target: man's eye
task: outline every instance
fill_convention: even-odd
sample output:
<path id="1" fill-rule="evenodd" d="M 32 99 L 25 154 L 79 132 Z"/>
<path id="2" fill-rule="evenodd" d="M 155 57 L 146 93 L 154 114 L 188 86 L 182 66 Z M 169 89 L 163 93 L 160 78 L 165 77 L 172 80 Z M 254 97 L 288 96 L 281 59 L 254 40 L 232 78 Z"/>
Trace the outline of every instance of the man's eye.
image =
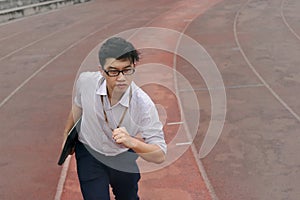
<path id="1" fill-rule="evenodd" d="M 116 70 L 109 70 L 108 72 L 111 74 L 118 74 L 120 72 Z"/>

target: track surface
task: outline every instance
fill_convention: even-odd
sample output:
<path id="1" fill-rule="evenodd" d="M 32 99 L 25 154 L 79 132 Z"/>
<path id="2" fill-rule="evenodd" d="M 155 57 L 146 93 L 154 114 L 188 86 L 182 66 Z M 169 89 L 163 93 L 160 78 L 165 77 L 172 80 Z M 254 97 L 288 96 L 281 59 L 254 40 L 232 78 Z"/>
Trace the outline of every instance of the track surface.
<path id="1" fill-rule="evenodd" d="M 216 63 L 226 85 L 227 103 L 227 117 L 221 137 L 212 152 L 201 160 L 218 199 L 222 200 L 241 199 L 245 200 L 256 199 L 268 200 L 299 199 L 300 177 L 299 141 L 300 117 L 300 103 L 299 99 L 300 83 L 299 57 L 300 49 L 299 0 L 285 0 L 261 1 L 257 0 L 241 1 L 237 0 L 207 1 L 169 0 L 159 1 L 117 1 L 95 0 L 88 3 L 63 8 L 56 11 L 0 25 L 0 88 L 0 121 L 1 125 L 0 156 L 0 199 L 54 199 L 61 174 L 61 169 L 56 163 L 62 140 L 61 132 L 71 104 L 72 89 L 78 68 L 89 52 L 105 38 L 125 30 L 147 26 L 170 28 L 187 34 L 203 45 Z M 177 189 L 155 190 L 158 195 L 155 199 L 210 199 L 190 149 L 170 168 L 170 173 L 146 174 L 141 186 L 155 187 L 153 176 L 166 176 L 161 188 L 178 180 L 169 178 L 173 176 L 186 177 L 184 183 L 177 183 Z M 188 110 L 186 95 L 190 92 L 195 92 L 199 100 L 201 117 L 200 126 L 194 144 L 199 151 L 210 117 L 210 106 L 209 93 L 201 77 L 194 72 L 192 66 L 179 59 L 176 64 L 176 69 L 190 81 L 194 89 L 190 91 L 178 82 L 179 94 L 183 108 Z M 166 122 L 179 120 L 177 100 L 164 88 L 144 88 L 150 93 L 154 90 L 153 97 L 158 96 L 155 101 L 166 107 L 167 115 Z M 63 199 L 71 199 L 67 190 L 80 196 L 73 169 L 68 171 L 66 183 L 75 187 L 64 188 Z M 172 66 L 172 56 L 145 52 L 145 55 L 152 55 L 165 61 L 166 65 Z M 170 127 L 165 130 L 170 136 L 177 127 Z M 149 190 L 141 189 L 142 194 L 149 198 Z M 71 160 L 70 169 L 74 168 L 74 160 Z M 186 163 L 193 163 L 187 168 Z"/>
<path id="2" fill-rule="evenodd" d="M 280 200 L 284 199 L 293 200 L 299 199 L 300 176 L 299 141 L 300 119 L 299 121 L 300 109 L 299 93 L 300 87 L 300 76 L 299 64 L 300 42 L 299 38 L 300 32 L 299 15 L 297 11 L 300 7 L 299 1 L 288 0 L 260 1 L 256 0 L 244 1 L 231 0 L 222 2 L 191 23 L 186 33 L 200 42 L 206 48 L 217 64 L 222 74 L 226 89 L 228 103 L 226 122 L 220 140 L 208 157 L 202 160 L 209 178 L 219 199 L 268 200 Z M 203 113 L 198 137 L 195 142 L 199 148 L 206 127 L 209 120 L 210 103 L 206 92 L 200 89 L 206 87 L 198 83 L 198 89 L 199 102 L 202 102 Z"/>

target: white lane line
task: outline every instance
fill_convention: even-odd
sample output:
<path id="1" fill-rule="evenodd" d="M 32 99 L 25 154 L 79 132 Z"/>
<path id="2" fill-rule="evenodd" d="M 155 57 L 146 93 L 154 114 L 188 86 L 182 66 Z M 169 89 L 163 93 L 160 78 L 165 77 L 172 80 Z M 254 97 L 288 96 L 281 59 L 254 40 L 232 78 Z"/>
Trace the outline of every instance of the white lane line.
<path id="1" fill-rule="evenodd" d="M 282 0 L 281 5 L 280 11 L 281 17 L 284 23 L 294 36 L 299 40 L 300 40 L 300 37 L 296 32 L 289 24 L 287 21 L 283 11 L 284 7 L 285 0 Z"/>
<path id="2" fill-rule="evenodd" d="M 233 26 L 234 36 L 236 43 L 237 44 L 244 59 L 248 65 L 249 67 L 253 72 L 265 86 L 269 91 L 279 102 L 284 108 L 288 111 L 300 122 L 300 118 L 299 115 L 294 112 L 292 108 L 287 105 L 280 97 L 270 86 L 256 70 L 252 64 L 249 60 L 244 51 L 239 41 L 237 31 L 237 24 L 238 18 L 241 12 L 251 0 L 248 0 L 238 11 L 235 16 L 234 22 Z"/>
<path id="3" fill-rule="evenodd" d="M 202 161 L 199 159 L 195 159 L 199 170 L 202 177 L 211 196 L 212 200 L 219 200 L 209 179 L 203 164 L 202 165 Z M 191 147 L 191 148 L 193 155 L 198 155 L 195 145 L 196 144 L 192 144 Z"/>
<path id="4" fill-rule="evenodd" d="M 177 125 L 185 123 L 181 121 L 182 122 L 170 122 L 166 124 L 168 125 Z"/>
<path id="5" fill-rule="evenodd" d="M 71 158 L 71 156 L 68 156 L 65 161 L 63 165 L 61 173 L 57 187 L 56 194 L 54 200 L 60 200 L 61 198 L 62 192 L 63 194 L 63 189 L 64 185 L 67 175 L 67 173 L 68 171 Z"/>
<path id="6" fill-rule="evenodd" d="M 13 55 L 22 50 L 34 45 L 35 44 L 52 36 L 58 33 L 66 30 L 84 21 L 91 20 L 94 16 L 93 17 L 86 19 L 84 19 L 77 21 L 74 23 L 64 27 L 61 29 L 55 31 L 50 34 L 46 35 L 43 37 L 32 42 L 31 42 L 24 46 L 9 53 L 1 57 L 0 60 L 1 61 L 8 57 Z"/>
<path id="7" fill-rule="evenodd" d="M 199 169 L 199 171 L 204 181 L 205 185 L 207 188 L 211 198 L 213 199 L 211 200 L 219 200 L 210 181 L 209 180 L 205 169 L 202 163 L 198 157 L 198 152 L 197 154 L 195 147 L 194 149 L 194 144 L 191 145 L 192 149 L 193 155 Z M 176 66 L 177 58 L 176 54 L 174 54 L 173 59 L 173 65 L 174 71 L 173 69 L 174 84 L 176 95 L 177 97 L 181 96 L 179 94 L 180 92 L 178 86 L 178 80 L 176 71 Z M 176 44 L 176 48 L 175 52 L 177 52 L 178 49 L 184 33 L 188 27 L 198 16 L 202 14 L 200 11 L 199 14 L 193 17 L 191 21 L 186 23 L 186 25 L 181 32 L 182 33 Z M 187 126 L 187 123 L 184 123 L 183 123 L 186 134 L 187 132 L 187 136 L 190 140 L 191 139 L 191 135 Z M 181 99 L 179 97 L 178 99 L 178 104 L 180 108 L 181 112 L 183 110 L 182 105 Z M 184 119 L 183 117 L 184 121 L 185 122 L 185 118 Z"/>
<path id="8" fill-rule="evenodd" d="M 13 96 L 22 88 L 33 78 L 40 72 L 45 68 L 51 63 L 59 57 L 77 45 L 86 39 L 100 31 L 107 28 L 107 27 L 120 20 L 123 17 L 119 17 L 109 23 L 94 31 L 84 37 L 80 39 L 75 42 L 55 56 L 42 66 L 38 69 L 30 76 L 25 80 L 12 92 L 0 103 L 0 108 L 9 100 L 10 100 L 12 96 Z"/>
<path id="9" fill-rule="evenodd" d="M 242 85 L 230 86 L 226 86 L 225 89 L 235 89 L 248 88 L 265 87 L 265 85 L 261 84 L 245 84 L 247 85 Z M 183 92 L 198 91 L 203 91 L 218 90 L 222 90 L 225 88 L 221 87 L 218 87 L 214 88 L 202 88 L 186 89 L 179 89 L 179 92 Z"/>
<path id="10" fill-rule="evenodd" d="M 20 32 L 16 32 L 18 33 L 11 34 L 0 39 L 0 41 L 2 41 L 10 38 L 15 37 L 15 36 L 20 34 L 24 32 L 22 31 Z"/>
<path id="11" fill-rule="evenodd" d="M 176 146 L 180 146 L 191 145 L 193 143 L 191 142 L 183 142 L 181 143 L 176 143 Z"/>

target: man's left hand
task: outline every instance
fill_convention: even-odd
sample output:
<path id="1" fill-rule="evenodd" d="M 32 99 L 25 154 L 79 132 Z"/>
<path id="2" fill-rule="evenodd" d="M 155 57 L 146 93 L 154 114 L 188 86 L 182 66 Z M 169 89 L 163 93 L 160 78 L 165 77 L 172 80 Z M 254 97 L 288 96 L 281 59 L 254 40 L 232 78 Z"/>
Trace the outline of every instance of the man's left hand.
<path id="1" fill-rule="evenodd" d="M 134 146 L 135 138 L 131 137 L 127 131 L 125 127 L 119 127 L 121 128 L 114 129 L 112 135 L 113 138 L 117 144 L 122 144 L 126 147 L 129 148 L 133 148 Z"/>

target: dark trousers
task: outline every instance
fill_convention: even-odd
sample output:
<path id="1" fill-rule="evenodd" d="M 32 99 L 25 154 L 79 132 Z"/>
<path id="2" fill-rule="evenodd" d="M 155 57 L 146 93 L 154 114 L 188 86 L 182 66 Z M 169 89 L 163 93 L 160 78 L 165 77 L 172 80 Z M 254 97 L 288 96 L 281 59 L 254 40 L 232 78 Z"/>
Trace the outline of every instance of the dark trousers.
<path id="1" fill-rule="evenodd" d="M 120 156 L 112 157 L 107 157 L 103 155 L 99 157 L 95 156 L 93 152 L 91 153 L 86 146 L 79 142 L 78 142 L 75 149 L 75 152 L 77 164 L 77 171 L 79 179 L 81 189 L 84 200 L 110 200 L 109 189 L 109 185 L 111 185 L 116 200 L 139 200 L 138 194 L 138 182 L 140 178 L 140 173 L 132 173 L 125 170 L 124 171 L 115 169 L 112 165 L 107 165 L 102 163 L 106 163 L 105 160 L 100 159 L 108 159 L 110 164 L 112 159 L 117 163 Z M 137 168 L 136 164 L 135 160 L 130 161 L 133 166 Z"/>

